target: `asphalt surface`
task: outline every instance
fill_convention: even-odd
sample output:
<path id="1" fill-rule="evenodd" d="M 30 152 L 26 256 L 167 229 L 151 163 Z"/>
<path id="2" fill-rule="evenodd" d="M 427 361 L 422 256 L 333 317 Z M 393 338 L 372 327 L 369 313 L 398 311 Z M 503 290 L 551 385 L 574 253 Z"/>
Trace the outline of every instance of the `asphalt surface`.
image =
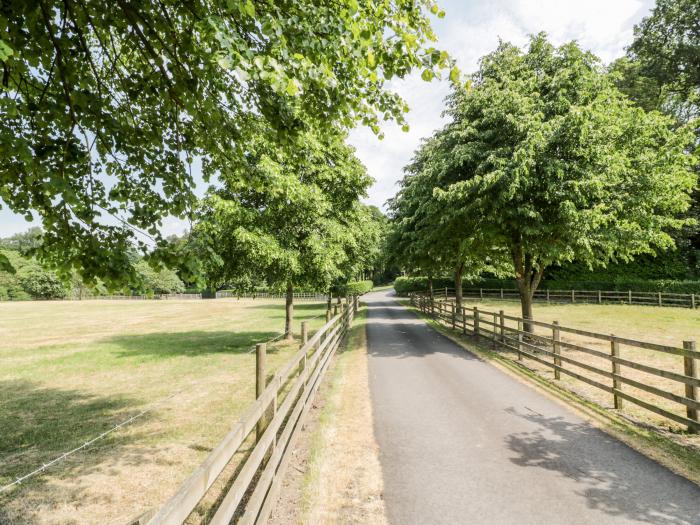
<path id="1" fill-rule="evenodd" d="M 370 382 L 375 430 L 380 450 L 387 516 L 391 525 L 430 524 L 619 524 L 642 523 L 667 525 L 700 523 L 700 488 L 591 426 L 566 407 L 489 364 L 481 361 L 430 327 L 383 291 L 364 296 L 369 308 L 368 341 Z"/>

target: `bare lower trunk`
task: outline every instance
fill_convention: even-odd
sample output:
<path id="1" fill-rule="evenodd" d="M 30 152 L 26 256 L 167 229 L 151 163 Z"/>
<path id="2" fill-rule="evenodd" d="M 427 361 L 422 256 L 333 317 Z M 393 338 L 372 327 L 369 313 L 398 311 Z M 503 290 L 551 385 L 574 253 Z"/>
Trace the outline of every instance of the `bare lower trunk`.
<path id="1" fill-rule="evenodd" d="M 328 294 L 327 303 L 327 309 L 330 310 L 331 310 L 332 306 L 332 291 L 329 290 Z"/>
<path id="2" fill-rule="evenodd" d="M 537 262 L 536 258 L 525 250 L 523 244 L 519 243 L 513 246 L 512 253 L 514 268 L 520 296 L 522 316 L 525 321 L 523 330 L 530 333 L 534 333 L 534 325 L 526 321 L 534 319 L 533 312 L 533 299 L 534 293 L 537 289 L 544 273 L 544 266 Z"/>
<path id="3" fill-rule="evenodd" d="M 462 276 L 464 268 L 464 264 L 462 263 L 456 268 L 454 277 L 455 283 L 455 303 L 456 311 L 460 313 L 462 306 Z"/>
<path id="4" fill-rule="evenodd" d="M 285 339 L 293 339 L 293 286 L 291 282 L 288 282 L 287 285 L 285 306 L 286 306 L 285 333 L 284 335 Z"/>
<path id="5" fill-rule="evenodd" d="M 431 299 L 433 298 L 433 282 L 432 277 L 428 277 L 428 294 Z"/>
<path id="6" fill-rule="evenodd" d="M 523 319 L 530 320 L 534 319 L 533 310 L 532 291 L 527 291 L 525 292 L 521 291 L 520 294 L 522 315 Z M 534 333 L 534 327 L 531 323 L 525 322 L 524 325 L 524 330 L 530 333 Z"/>

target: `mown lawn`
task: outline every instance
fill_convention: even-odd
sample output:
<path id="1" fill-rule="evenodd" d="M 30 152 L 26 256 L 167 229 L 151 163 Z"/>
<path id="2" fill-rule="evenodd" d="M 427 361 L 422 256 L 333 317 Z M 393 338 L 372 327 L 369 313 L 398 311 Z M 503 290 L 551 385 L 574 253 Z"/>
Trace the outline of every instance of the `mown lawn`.
<path id="1" fill-rule="evenodd" d="M 153 411 L 13 490 L 0 495 L 0 523 L 120 523 L 165 500 L 215 445 L 254 397 L 254 344 L 277 336 L 284 327 L 284 306 L 282 301 L 220 299 L 199 301 L 109 301 L 0 303 L 0 487 L 164 399 Z M 312 332 L 324 324 L 325 304 L 302 303 L 295 306 L 295 331 L 302 320 L 309 320 Z M 289 343 L 276 343 L 269 348 L 270 374 L 298 348 L 299 340 Z"/>
<path id="2" fill-rule="evenodd" d="M 682 348 L 684 340 L 694 340 L 700 344 L 700 310 L 696 309 L 621 305 L 562 305 L 535 303 L 534 314 L 536 320 L 549 323 L 556 320 L 563 326 L 605 334 L 612 334 L 626 338 Z M 620 346 L 621 357 L 649 366 L 684 374 L 683 357 L 624 345 Z M 684 387 L 681 383 L 622 366 L 622 375 L 649 385 L 680 395 L 685 395 Z M 559 383 L 605 407 L 612 407 L 612 395 L 569 376 L 562 374 Z M 491 312 L 504 311 L 506 315 L 522 317 L 519 302 L 492 300 L 476 301 L 467 299 L 464 303 L 465 307 L 476 307 Z M 684 427 L 626 401 L 623 412 L 645 422 L 679 431 Z M 637 397 L 685 417 L 685 406 L 625 384 L 622 389 Z M 606 353 L 610 352 L 610 342 L 578 335 L 561 332 L 561 340 Z M 572 349 L 562 348 L 563 355 L 606 371 L 611 371 L 611 364 L 608 360 Z M 611 384 L 611 379 L 565 362 L 563 366 L 606 385 Z M 527 358 L 524 363 L 548 378 L 554 378 L 552 369 Z M 537 327 L 536 333 L 551 338 L 551 329 Z M 506 325 L 515 327 L 515 323 L 510 322 Z"/>

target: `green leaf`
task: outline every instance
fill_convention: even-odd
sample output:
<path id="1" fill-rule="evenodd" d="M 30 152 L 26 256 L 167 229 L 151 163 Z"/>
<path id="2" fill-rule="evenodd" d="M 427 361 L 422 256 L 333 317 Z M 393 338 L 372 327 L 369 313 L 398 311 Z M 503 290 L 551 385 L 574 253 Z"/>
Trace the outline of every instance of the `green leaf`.
<path id="1" fill-rule="evenodd" d="M 434 77 L 434 72 L 430 69 L 426 69 L 421 73 L 421 78 L 425 81 L 431 81 Z"/>
<path id="2" fill-rule="evenodd" d="M 11 274 L 15 274 L 16 270 L 10 262 L 8 258 L 2 253 L 0 253 L 0 271 L 2 271 L 7 272 Z"/>
<path id="3" fill-rule="evenodd" d="M 245 7 L 245 11 L 248 16 L 252 18 L 254 18 L 256 13 L 254 4 L 253 4 L 252 0 L 246 0 Z"/>
<path id="4" fill-rule="evenodd" d="M 5 61 L 11 56 L 14 54 L 14 50 L 4 41 L 0 38 L 0 61 Z"/>
<path id="5" fill-rule="evenodd" d="M 299 95 L 300 91 L 298 83 L 295 79 L 289 79 L 287 83 L 285 91 L 290 96 L 294 96 Z"/>
<path id="6" fill-rule="evenodd" d="M 451 69 L 450 74 L 450 79 L 454 84 L 458 83 L 460 78 L 460 72 L 459 67 L 455 66 Z"/>

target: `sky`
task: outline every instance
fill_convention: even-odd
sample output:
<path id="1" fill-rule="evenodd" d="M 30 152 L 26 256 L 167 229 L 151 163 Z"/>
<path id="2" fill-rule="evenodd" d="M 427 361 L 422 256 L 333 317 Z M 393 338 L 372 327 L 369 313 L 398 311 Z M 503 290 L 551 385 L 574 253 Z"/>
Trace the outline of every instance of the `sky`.
<path id="1" fill-rule="evenodd" d="M 479 58 L 495 49 L 500 39 L 521 46 L 526 45 L 529 35 L 545 31 L 554 45 L 575 40 L 585 49 L 594 52 L 605 64 L 624 54 L 625 47 L 632 42 L 634 25 L 647 15 L 654 4 L 654 0 L 438 0 L 439 5 L 447 13 L 443 19 L 433 18 L 433 26 L 438 39 L 436 46 L 449 52 L 463 72 L 469 73 L 477 70 Z M 405 166 L 422 139 L 428 137 L 445 123 L 441 116 L 449 86 L 447 81 L 426 82 L 420 79 L 420 71 L 408 77 L 392 82 L 390 88 L 400 94 L 408 103 L 411 110 L 407 117 L 411 131 L 403 132 L 396 124 L 387 123 L 383 126 L 384 140 L 379 140 L 368 128 L 357 128 L 351 132 L 349 141 L 375 181 L 364 201 L 384 209 L 386 201 L 395 194 Z M 0 211 L 0 237 L 5 237 L 25 230 L 32 225 L 22 217 L 14 214 L 4 206 Z M 175 218 L 167 218 L 161 228 L 165 235 L 184 233 L 188 224 Z M 207 188 L 201 182 L 196 190 L 200 195 Z"/>

